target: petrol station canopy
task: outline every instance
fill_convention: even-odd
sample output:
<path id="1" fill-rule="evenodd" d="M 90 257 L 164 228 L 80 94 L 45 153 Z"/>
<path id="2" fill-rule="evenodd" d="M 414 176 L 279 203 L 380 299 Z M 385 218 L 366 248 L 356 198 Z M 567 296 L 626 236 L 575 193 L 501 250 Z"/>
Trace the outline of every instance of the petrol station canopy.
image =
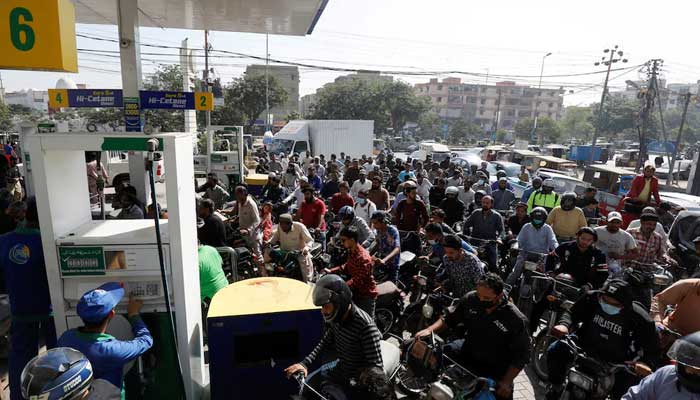
<path id="1" fill-rule="evenodd" d="M 311 34 L 326 5 L 329 0 L 143 0 L 138 2 L 139 26 L 167 28 L 276 34 L 301 36 Z M 76 23 L 118 25 L 117 0 L 74 0 Z"/>

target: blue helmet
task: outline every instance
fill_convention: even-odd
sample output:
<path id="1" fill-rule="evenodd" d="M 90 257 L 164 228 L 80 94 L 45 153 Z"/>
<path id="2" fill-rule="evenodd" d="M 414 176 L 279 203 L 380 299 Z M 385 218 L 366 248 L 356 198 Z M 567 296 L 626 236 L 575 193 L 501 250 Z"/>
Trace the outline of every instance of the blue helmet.
<path id="1" fill-rule="evenodd" d="M 339 210 L 338 215 L 339 216 L 341 220 L 350 219 L 354 219 L 355 215 L 353 208 L 351 206 L 345 205 L 347 206 L 344 206 Z"/>
<path id="2" fill-rule="evenodd" d="M 21 386 L 22 396 L 27 399 L 38 398 L 49 400 L 66 400 L 76 398 L 90 388 L 93 377 L 92 367 L 88 359 L 79 351 L 66 347 L 50 349 L 45 353 L 34 358 L 26 365 L 21 375 Z"/>

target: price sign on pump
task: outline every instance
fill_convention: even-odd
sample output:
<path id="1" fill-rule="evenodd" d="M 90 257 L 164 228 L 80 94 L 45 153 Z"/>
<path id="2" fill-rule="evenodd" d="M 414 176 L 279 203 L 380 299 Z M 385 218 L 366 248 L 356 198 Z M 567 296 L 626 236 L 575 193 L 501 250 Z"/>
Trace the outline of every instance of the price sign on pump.
<path id="1" fill-rule="evenodd" d="M 18 69 L 78 72 L 75 27 L 75 16 L 73 3 L 69 0 L 1 0 L 0 6 L 0 69 Z"/>

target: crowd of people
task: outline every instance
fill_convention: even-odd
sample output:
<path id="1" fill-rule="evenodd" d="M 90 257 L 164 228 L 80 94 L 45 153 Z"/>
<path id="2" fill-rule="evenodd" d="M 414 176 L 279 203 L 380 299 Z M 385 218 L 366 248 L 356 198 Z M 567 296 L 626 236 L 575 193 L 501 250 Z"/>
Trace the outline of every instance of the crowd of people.
<path id="1" fill-rule="evenodd" d="M 532 177 L 524 167 L 517 179 L 528 186 L 520 198 L 502 170 L 492 179 L 485 163 L 467 171 L 446 160 L 402 160 L 386 154 L 353 158 L 344 154 L 312 157 L 259 153 L 269 180 L 258 194 L 244 185 L 228 186 L 211 173 L 204 184 L 196 186 L 199 248 L 200 292 L 204 314 L 211 298 L 229 283 L 217 248 L 245 246 L 253 255 L 259 275 L 275 274 L 268 266 L 288 254 L 294 254 L 301 281 L 313 283 L 313 301 L 321 310 L 326 326 L 322 340 L 311 354 L 285 370 L 288 375 L 305 374 L 327 351 L 337 355 L 338 363 L 324 378 L 321 390 L 329 399 L 390 398 L 388 377 L 383 374 L 380 343 L 382 336 L 374 320 L 380 281 L 401 282 L 401 251 L 410 251 L 438 267 L 439 287 L 459 300 L 432 324 L 414 333 L 416 339 L 437 333 L 456 331 L 443 351 L 472 372 L 495 381 L 495 398 L 512 399 L 515 378 L 531 360 L 533 335 L 546 308 L 545 300 L 536 304 L 527 316 L 511 301 L 523 279 L 525 264 L 534 260 L 541 264 L 541 273 L 566 278 L 583 293 L 550 330 L 556 339 L 547 350 L 549 375 L 547 399 L 559 399 L 575 356 L 569 343 L 608 363 L 627 363 L 634 373 L 618 372 L 611 397 L 629 399 L 698 399 L 700 392 L 700 322 L 696 311 L 700 301 L 700 280 L 690 273 L 659 293 L 634 285 L 627 272 L 655 263 L 671 267 L 678 261 L 669 256 L 667 232 L 674 218 L 668 205 L 660 202 L 653 166 L 647 166 L 635 181 L 626 201 L 642 208 L 638 218 L 625 231 L 621 212 L 610 211 L 603 226 L 589 227 L 589 220 L 602 217 L 594 188 L 581 195 L 555 192 L 552 180 Z M 124 365 L 153 346 L 153 338 L 139 316 L 141 301 L 131 298 L 126 309 L 136 340 L 124 343 L 104 334 L 125 291 L 118 283 L 109 283 L 84 294 L 76 309 L 84 325 L 55 337 L 35 201 L 24 198 L 6 173 L 7 187 L 0 191 L 3 211 L 0 215 L 0 267 L 10 298 L 13 319 L 9 372 L 12 399 L 43 395 L 41 383 L 60 382 L 59 366 L 69 360 L 76 374 L 90 369 L 90 384 L 77 386 L 73 392 L 86 396 L 122 391 Z M 155 203 L 145 207 L 130 185 L 118 185 L 113 206 L 121 210 L 117 218 L 136 219 L 168 214 Z M 320 271 L 312 258 L 312 248 L 341 248 L 346 257 Z M 86 158 L 90 195 L 98 195 L 108 178 L 90 157 Z M 24 368 L 41 378 L 29 383 L 22 381 Z M 40 342 L 55 349 L 37 357 Z M 672 346 L 663 332 L 674 332 L 679 337 Z M 511 260 L 507 256 L 517 243 L 518 255 Z"/>

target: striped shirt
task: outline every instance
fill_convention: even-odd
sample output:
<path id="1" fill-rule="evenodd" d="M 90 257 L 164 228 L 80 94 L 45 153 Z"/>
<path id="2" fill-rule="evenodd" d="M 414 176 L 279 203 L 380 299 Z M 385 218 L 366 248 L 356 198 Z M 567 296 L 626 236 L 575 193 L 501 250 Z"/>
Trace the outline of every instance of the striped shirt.
<path id="1" fill-rule="evenodd" d="M 362 371 L 375 366 L 383 369 L 383 365 L 380 348 L 381 335 L 372 318 L 365 312 L 353 305 L 347 319 L 339 323 L 327 324 L 325 333 L 321 341 L 316 347 L 301 363 L 308 369 L 321 353 L 334 350 L 338 357 L 338 362 L 336 366 L 331 372 L 332 376 L 343 381 L 348 381 L 352 378 L 357 379 Z"/>

